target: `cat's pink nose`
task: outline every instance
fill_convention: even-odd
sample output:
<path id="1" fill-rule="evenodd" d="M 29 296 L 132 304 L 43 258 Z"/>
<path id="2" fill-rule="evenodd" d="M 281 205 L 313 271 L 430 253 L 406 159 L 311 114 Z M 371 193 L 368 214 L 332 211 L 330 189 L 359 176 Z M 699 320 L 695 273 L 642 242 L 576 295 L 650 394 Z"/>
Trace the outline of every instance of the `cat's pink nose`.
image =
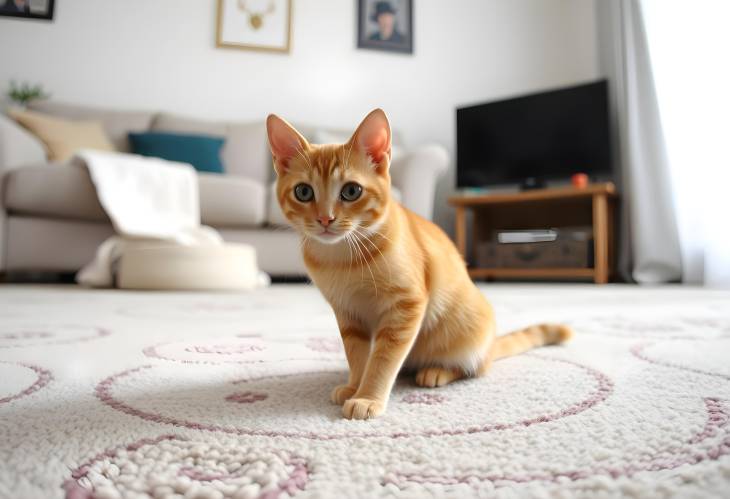
<path id="1" fill-rule="evenodd" d="M 321 225 L 326 228 L 327 227 L 335 220 L 335 217 L 328 215 L 321 215 L 317 217 L 317 219 L 320 224 Z"/>

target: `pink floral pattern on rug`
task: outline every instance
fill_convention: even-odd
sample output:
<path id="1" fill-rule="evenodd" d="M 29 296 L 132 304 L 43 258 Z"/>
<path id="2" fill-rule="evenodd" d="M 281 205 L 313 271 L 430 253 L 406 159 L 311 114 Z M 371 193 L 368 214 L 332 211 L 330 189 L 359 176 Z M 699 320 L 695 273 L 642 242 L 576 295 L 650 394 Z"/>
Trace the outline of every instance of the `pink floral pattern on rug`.
<path id="1" fill-rule="evenodd" d="M 501 332 L 528 324 L 570 319 L 576 331 L 575 341 L 496 361 L 486 377 L 461 380 L 433 390 L 415 386 L 411 372 L 398 378 L 385 413 L 375 420 L 351 421 L 342 418 L 342 408 L 329 400 L 332 388 L 348 381 L 347 362 L 340 346 L 335 319 L 316 288 L 284 285 L 241 294 L 115 292 L 13 285 L 0 287 L 0 432 L 4 452 L 0 472 L 0 495 L 16 498 L 116 499 L 121 498 L 289 499 L 361 497 L 453 498 L 512 497 L 725 497 L 730 489 L 730 307 L 730 291 L 669 287 L 659 290 L 625 286 L 577 286 L 487 285 L 481 288 L 495 305 Z M 101 335 L 94 324 L 113 329 L 114 334 Z M 120 308 L 135 312 L 119 316 Z"/>
<path id="2" fill-rule="evenodd" d="M 307 339 L 305 344 L 307 348 L 316 352 L 333 353 L 339 353 L 344 351 L 341 339 L 337 338 L 319 337 L 312 337 Z"/>
<path id="3" fill-rule="evenodd" d="M 264 393 L 246 391 L 246 392 L 235 393 L 227 396 L 225 398 L 226 401 L 245 404 L 249 404 L 265 400 L 268 398 L 268 395 Z"/>
<path id="4" fill-rule="evenodd" d="M 265 350 L 265 346 L 260 345 L 240 343 L 239 344 L 225 345 L 196 345 L 184 348 L 186 352 L 205 354 L 226 355 L 243 354 L 255 352 L 260 352 Z"/>
<path id="5" fill-rule="evenodd" d="M 674 361 L 665 360 L 653 357 L 648 351 L 654 343 L 641 343 L 633 346 L 630 350 L 633 355 L 639 359 L 652 364 L 680 370 L 687 372 L 715 377 L 730 381 L 730 374 L 720 373 L 697 368 L 697 367 L 689 365 L 683 365 Z M 727 349 L 730 353 L 730 341 L 725 340 L 721 348 Z M 698 342 L 703 340 L 694 340 Z"/>
<path id="6" fill-rule="evenodd" d="M 232 439 L 224 439 L 212 441 L 183 438 L 175 435 L 164 435 L 154 438 L 145 438 L 131 444 L 104 451 L 71 472 L 71 478 L 63 483 L 66 499 L 86 499 L 135 496 L 152 497 L 172 497 L 177 493 L 180 497 L 211 498 L 233 498 L 276 499 L 284 496 L 291 497 L 305 489 L 309 480 L 309 467 L 304 459 L 284 450 L 249 448 Z"/>
<path id="7" fill-rule="evenodd" d="M 54 333 L 47 331 L 36 331 L 25 330 L 12 333 L 8 333 L 0 334 L 0 342 L 5 341 L 21 340 L 38 339 L 46 339 L 54 337 Z"/>
<path id="8" fill-rule="evenodd" d="M 15 348 L 24 348 L 47 345 L 59 345 L 81 343 L 99 339 L 110 335 L 111 333 L 108 329 L 99 327 L 74 324 L 63 324 L 53 325 L 38 324 L 25 326 L 0 326 L 0 349 Z"/>
<path id="9" fill-rule="evenodd" d="M 232 416 L 228 410 L 217 410 L 218 393 L 209 389 L 197 395 L 199 408 L 190 408 L 186 417 L 179 409 L 175 411 L 154 408 L 155 400 L 140 404 L 139 397 L 133 396 L 131 402 L 116 394 L 119 384 L 133 389 L 144 379 L 150 376 L 158 382 L 163 382 L 154 375 L 155 367 L 148 365 L 123 371 L 106 378 L 96 386 L 96 395 L 103 403 L 116 410 L 149 421 L 184 428 L 236 435 L 275 436 L 321 440 L 333 440 L 347 438 L 406 438 L 423 436 L 430 437 L 502 431 L 548 423 L 579 414 L 603 402 L 613 392 L 614 384 L 606 375 L 595 369 L 570 361 L 543 356 L 530 355 L 535 364 L 533 374 L 523 373 L 525 387 L 530 385 L 529 377 L 559 365 L 566 379 L 572 380 L 579 398 L 562 408 L 554 408 L 555 397 L 559 394 L 560 386 L 555 386 L 551 396 L 542 395 L 546 404 L 550 404 L 551 409 L 530 416 L 502 422 L 481 422 L 489 414 L 487 405 L 483 411 L 472 411 L 474 418 L 458 427 L 443 426 L 445 421 L 442 417 L 434 416 L 426 420 L 420 418 L 420 427 L 413 427 L 407 431 L 377 430 L 377 422 L 365 427 L 350 428 L 340 421 L 340 426 L 333 426 L 332 430 L 317 432 L 261 427 L 280 412 L 282 404 L 291 405 L 292 418 L 300 411 L 305 403 L 322 409 L 321 402 L 329 400 L 328 390 L 337 383 L 332 374 L 324 374 L 334 378 L 325 384 L 316 380 L 307 383 L 306 378 L 323 373 L 301 373 L 277 376 L 262 376 L 237 380 L 232 383 L 250 385 L 249 391 L 259 391 L 263 382 L 280 391 L 281 397 L 274 401 L 270 392 L 267 407 L 276 412 L 268 413 L 257 412 L 256 424 L 244 427 L 237 417 L 226 422 L 224 418 Z M 486 379 L 464 381 L 459 387 L 472 393 L 478 393 L 481 385 Z M 302 394 L 292 381 L 317 393 L 316 398 Z M 191 417 L 194 413 L 209 416 L 216 415 L 217 420 L 203 420 Z M 389 408 L 389 416 L 399 418 L 397 406 Z M 404 403 L 401 410 L 412 406 L 415 410 L 415 404 Z M 311 421 L 305 418 L 301 424 L 307 426 Z M 290 380 L 285 384 L 278 380 Z M 148 382 L 142 382 L 145 387 Z"/>
<path id="10" fill-rule="evenodd" d="M 449 399 L 445 395 L 436 393 L 415 392 L 404 396 L 401 400 L 406 403 L 410 404 L 414 404 L 435 405 L 440 404 L 444 402 Z"/>
<path id="11" fill-rule="evenodd" d="M 254 300 L 239 300 L 235 301 L 227 300 L 214 300 L 188 303 L 181 305 L 173 304 L 166 306 L 140 304 L 116 308 L 116 314 L 133 318 L 177 320 L 181 319 L 199 321 L 197 320 L 218 319 L 222 317 L 233 319 L 245 316 L 253 311 L 262 311 L 275 312 L 280 308 L 267 303 Z"/>
<path id="12" fill-rule="evenodd" d="M 0 398 L 0 405 L 9 403 L 30 395 L 40 390 L 49 384 L 53 379 L 51 372 L 43 368 L 32 364 L 14 363 L 4 361 L 0 361 L 0 363 L 13 365 L 33 371 L 37 376 L 36 380 L 29 386 L 16 393 Z"/>
<path id="13" fill-rule="evenodd" d="M 423 485 L 428 484 L 446 486 L 461 484 L 473 486 L 482 482 L 489 482 L 498 487 L 503 483 L 552 482 L 575 481 L 597 476 L 604 476 L 613 479 L 625 476 L 630 477 L 642 471 L 649 471 L 653 472 L 671 470 L 687 465 L 693 465 L 706 461 L 715 461 L 730 454 L 730 432 L 728 428 L 730 413 L 727 402 L 712 398 L 704 399 L 707 416 L 707 421 L 702 431 L 694 435 L 686 442 L 678 446 L 673 445 L 665 449 L 657 449 L 650 455 L 630 456 L 628 461 L 618 465 L 600 465 L 582 469 L 568 470 L 550 473 L 514 474 L 488 473 L 477 471 L 466 473 L 447 473 L 389 472 L 383 479 L 382 484 L 392 484 L 401 489 L 406 489 L 409 484 Z M 699 446 L 709 440 L 712 441 L 709 446 Z"/>
<path id="14" fill-rule="evenodd" d="M 232 338 L 223 338 L 206 343 L 202 342 L 187 342 L 183 341 L 162 343 L 145 347 L 142 351 L 145 356 L 151 358 L 186 364 L 218 365 L 223 364 L 255 364 L 273 362 L 316 360 L 331 362 L 338 362 L 344 359 L 344 355 L 331 356 L 333 347 L 330 343 L 325 345 L 317 344 L 322 349 L 312 348 L 309 344 L 266 341 L 259 336 L 247 335 L 243 337 L 239 334 Z"/>

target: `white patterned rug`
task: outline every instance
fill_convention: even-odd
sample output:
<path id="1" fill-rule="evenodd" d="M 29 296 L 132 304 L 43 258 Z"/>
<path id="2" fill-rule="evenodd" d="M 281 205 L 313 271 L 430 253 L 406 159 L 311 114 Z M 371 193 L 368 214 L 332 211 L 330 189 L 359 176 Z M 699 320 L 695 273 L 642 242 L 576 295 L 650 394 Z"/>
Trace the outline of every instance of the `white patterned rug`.
<path id="1" fill-rule="evenodd" d="M 331 388 L 345 379 L 345 362 L 333 316 L 315 289 L 302 285 L 278 286 L 248 294 L 163 294 L 81 290 L 71 287 L 0 286 L 0 498 L 215 498 L 472 497 L 730 497 L 730 292 L 678 288 L 646 289 L 624 286 L 484 286 L 484 291 L 494 301 L 502 331 L 539 321 L 563 321 L 573 324 L 577 337 L 572 343 L 497 362 L 487 378 L 463 381 L 438 389 L 419 389 L 408 377 L 397 383 L 386 415 L 373 421 L 346 421 L 328 400 Z"/>

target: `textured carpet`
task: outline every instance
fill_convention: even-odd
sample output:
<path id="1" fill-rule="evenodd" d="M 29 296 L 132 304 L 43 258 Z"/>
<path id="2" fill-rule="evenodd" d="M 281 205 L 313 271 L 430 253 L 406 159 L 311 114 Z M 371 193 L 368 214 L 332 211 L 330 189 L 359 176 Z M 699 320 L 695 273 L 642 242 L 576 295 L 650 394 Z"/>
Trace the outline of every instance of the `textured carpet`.
<path id="1" fill-rule="evenodd" d="M 346 379 L 346 366 L 333 316 L 315 289 L 301 285 L 274 287 L 249 294 L 162 294 L 79 290 L 72 287 L 0 287 L 0 498 L 176 497 L 195 498 L 380 497 L 728 497 L 730 493 L 730 292 L 680 288 L 646 289 L 616 286 L 486 286 L 482 288 L 495 304 L 501 331 L 540 321 L 566 321 L 575 327 L 574 342 L 498 362 L 486 378 L 462 381 L 440 389 L 418 389 L 409 377 L 398 381 L 385 416 L 373 421 L 346 421 L 329 401 L 330 388 Z"/>

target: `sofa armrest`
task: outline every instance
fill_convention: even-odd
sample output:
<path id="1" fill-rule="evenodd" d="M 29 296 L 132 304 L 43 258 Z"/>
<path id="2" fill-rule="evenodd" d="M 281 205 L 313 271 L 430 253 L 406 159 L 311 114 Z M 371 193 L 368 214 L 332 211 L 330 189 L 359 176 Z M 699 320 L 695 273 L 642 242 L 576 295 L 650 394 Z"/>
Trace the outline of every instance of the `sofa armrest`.
<path id="1" fill-rule="evenodd" d="M 11 119 L 0 112 L 0 272 L 4 271 L 6 267 L 7 223 L 5 209 L 4 195 L 7 171 L 26 165 L 43 164 L 47 163 L 45 148 L 41 142 Z"/>
<path id="2" fill-rule="evenodd" d="M 0 113 L 0 172 L 31 164 L 41 164 L 47 162 L 45 148 L 42 142 L 11 119 L 5 115 Z"/>
<path id="3" fill-rule="evenodd" d="M 405 154 L 395 158 L 391 165 L 390 172 L 392 184 L 400 190 L 402 204 L 412 211 L 428 220 L 432 220 L 435 193 L 437 181 L 448 170 L 449 156 L 444 147 L 436 144 L 429 144 L 410 149 Z"/>

